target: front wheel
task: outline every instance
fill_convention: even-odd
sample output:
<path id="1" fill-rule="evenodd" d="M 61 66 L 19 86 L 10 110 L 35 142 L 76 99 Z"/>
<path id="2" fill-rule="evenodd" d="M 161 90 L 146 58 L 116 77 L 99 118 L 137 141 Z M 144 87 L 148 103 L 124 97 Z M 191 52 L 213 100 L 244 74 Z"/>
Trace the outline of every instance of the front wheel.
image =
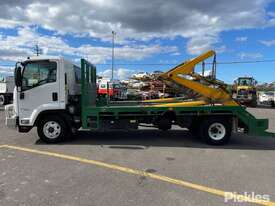
<path id="1" fill-rule="evenodd" d="M 54 116 L 48 116 L 50 117 L 46 117 L 41 120 L 37 127 L 37 131 L 39 136 L 42 141 L 49 143 L 55 143 L 63 141 L 66 137 L 68 135 L 67 126 L 62 118 Z"/>
<path id="2" fill-rule="evenodd" d="M 229 139 L 230 140 L 232 128 L 231 123 L 232 122 L 228 119 L 226 118 L 215 117 L 204 120 L 201 124 L 200 129 L 200 135 L 204 141 L 208 144 L 217 145 L 222 145 L 228 143 Z"/>

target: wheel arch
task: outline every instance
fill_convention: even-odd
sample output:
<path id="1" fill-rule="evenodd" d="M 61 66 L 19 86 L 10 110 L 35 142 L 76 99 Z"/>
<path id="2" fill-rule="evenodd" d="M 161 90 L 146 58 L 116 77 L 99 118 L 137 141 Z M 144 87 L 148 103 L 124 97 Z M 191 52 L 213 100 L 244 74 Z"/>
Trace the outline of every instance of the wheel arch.
<path id="1" fill-rule="evenodd" d="M 199 126 L 199 125 L 203 123 L 203 121 L 204 121 L 208 119 L 224 119 L 228 121 L 232 124 L 234 116 L 232 113 L 225 114 L 213 113 L 212 114 L 206 115 L 198 115 L 191 117 L 190 126 L 190 127 L 194 129 L 195 128 Z"/>
<path id="2" fill-rule="evenodd" d="M 72 120 L 70 116 L 66 111 L 67 110 L 46 110 L 48 111 L 43 111 L 40 113 L 39 114 L 36 119 L 34 123 L 34 126 L 37 126 L 42 119 L 48 116 L 57 116 L 62 118 L 67 125 L 67 126 L 71 127 L 71 120 Z"/>

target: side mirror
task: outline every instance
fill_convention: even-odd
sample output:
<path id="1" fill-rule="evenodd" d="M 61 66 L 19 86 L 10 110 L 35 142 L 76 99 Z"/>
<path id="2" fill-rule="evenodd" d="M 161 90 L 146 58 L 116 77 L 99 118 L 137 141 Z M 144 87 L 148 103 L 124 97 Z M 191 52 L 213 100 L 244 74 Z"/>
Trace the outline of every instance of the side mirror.
<path id="1" fill-rule="evenodd" d="M 15 83 L 16 87 L 21 87 L 22 85 L 22 76 L 21 67 L 18 67 L 16 63 L 16 65 L 14 73 Z"/>

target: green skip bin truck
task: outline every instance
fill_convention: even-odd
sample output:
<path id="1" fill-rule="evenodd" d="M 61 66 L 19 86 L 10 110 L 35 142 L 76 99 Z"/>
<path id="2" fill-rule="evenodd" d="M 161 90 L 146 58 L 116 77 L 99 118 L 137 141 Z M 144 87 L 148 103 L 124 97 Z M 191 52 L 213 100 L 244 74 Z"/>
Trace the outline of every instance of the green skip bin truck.
<path id="1" fill-rule="evenodd" d="M 194 135 L 199 136 L 208 144 L 220 145 L 228 142 L 232 132 L 245 132 L 252 135 L 265 136 L 274 136 L 274 134 L 266 132 L 268 125 L 268 119 L 257 119 L 242 106 L 235 102 L 227 91 L 224 83 L 216 79 L 216 56 L 214 51 L 210 51 L 191 60 L 188 60 L 165 73 L 161 74 L 160 79 L 169 84 L 175 84 L 186 87 L 199 94 L 199 99 L 170 98 L 145 101 L 121 101 L 111 102 L 108 97 L 97 95 L 96 86 L 96 67 L 83 58 L 80 67 L 61 57 L 37 56 L 28 58 L 22 62 L 18 62 L 15 67 L 15 87 L 13 97 L 13 104 L 5 106 L 6 122 L 7 127 L 17 128 L 19 132 L 29 132 L 33 127 L 37 127 L 37 132 L 40 139 L 48 143 L 53 143 L 63 141 L 71 135 L 76 133 L 80 130 L 86 131 L 107 130 L 130 130 L 137 129 L 140 124 L 149 124 L 164 131 L 171 129 L 171 125 L 177 125 L 183 128 L 187 128 Z M 208 58 L 214 56 L 212 74 L 206 77 L 193 71 L 195 66 Z"/>

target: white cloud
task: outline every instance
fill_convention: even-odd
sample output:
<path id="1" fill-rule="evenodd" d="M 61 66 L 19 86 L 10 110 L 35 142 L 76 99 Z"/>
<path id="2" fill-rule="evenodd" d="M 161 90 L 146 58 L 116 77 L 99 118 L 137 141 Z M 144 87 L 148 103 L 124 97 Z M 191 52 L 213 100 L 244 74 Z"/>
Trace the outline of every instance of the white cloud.
<path id="1" fill-rule="evenodd" d="M 112 72 L 112 70 L 111 69 L 107 69 L 101 72 L 98 72 L 98 76 L 101 76 L 105 78 L 111 78 Z"/>
<path id="2" fill-rule="evenodd" d="M 220 54 L 225 52 L 228 51 L 227 47 L 225 45 L 221 45 L 223 46 L 217 47 L 215 49 L 216 53 Z"/>
<path id="3" fill-rule="evenodd" d="M 271 18 L 275 18 L 275 12 L 268 12 L 268 14 L 267 12 L 268 16 L 273 17 Z"/>
<path id="4" fill-rule="evenodd" d="M 120 68 L 116 70 L 117 75 L 119 79 L 126 79 L 130 77 L 134 72 L 135 74 L 135 71 L 133 70 L 121 68 Z"/>
<path id="5" fill-rule="evenodd" d="M 202 37 L 198 36 L 199 37 L 193 37 L 187 44 L 187 50 L 189 54 L 193 54 L 195 55 L 203 52 L 204 51 L 210 50 L 213 44 L 217 43 L 217 39 L 216 36 L 206 36 Z"/>
<path id="6" fill-rule="evenodd" d="M 2 26 L 5 27 L 26 24 L 35 24 L 62 34 L 67 33 L 72 33 L 76 35 L 88 35 L 104 41 L 110 41 L 112 29 L 117 32 L 117 41 L 123 44 L 135 40 L 145 41 L 155 38 L 171 38 L 180 36 L 188 39 L 187 48 L 188 53 L 193 54 L 197 54 L 214 47 L 219 43 L 219 34 L 224 31 L 270 26 L 275 26 L 275 18 L 272 12 L 267 13 L 266 8 L 270 0 L 255 0 L 257 1 L 245 0 L 220 1 L 210 0 L 205 1 L 197 0 L 175 0 L 169 1 L 149 0 L 142 0 L 133 2 L 128 0 L 111 0 L 107 1 L 99 0 L 71 0 L 63 1 L 49 0 L 45 1 L 39 0 L 23 0 L 21 1 L 4 1 L 0 2 L 1 9 L 0 22 L 7 22 Z"/>
<path id="7" fill-rule="evenodd" d="M 264 56 L 260 53 L 258 52 L 252 53 L 254 52 L 242 52 L 238 54 L 239 58 L 243 60 L 246 59 L 260 59 Z"/>
<path id="8" fill-rule="evenodd" d="M 133 74 L 137 71 L 123 68 L 117 68 L 119 69 L 114 69 L 114 77 L 115 79 L 119 79 L 123 80 L 127 79 Z M 108 69 L 98 73 L 98 75 L 103 77 L 106 78 L 111 78 L 112 74 L 112 70 L 110 69 Z"/>
<path id="9" fill-rule="evenodd" d="M 234 40 L 237 42 L 246 42 L 248 39 L 249 38 L 244 36 L 242 37 L 238 37 Z"/>
<path id="10" fill-rule="evenodd" d="M 1 75 L 6 76 L 13 76 L 14 72 L 14 68 L 6 66 L 1 66 L 0 71 L 0 77 Z"/>
<path id="11" fill-rule="evenodd" d="M 268 47 L 274 46 L 275 44 L 275 40 L 262 40 L 259 42 Z"/>
<path id="12" fill-rule="evenodd" d="M 0 19 L 0 27 L 3 28 L 13 28 L 17 26 L 18 26 L 20 21 L 11 20 L 5 19 Z"/>
<path id="13" fill-rule="evenodd" d="M 82 45 L 78 47 L 73 47 L 68 44 L 60 37 L 56 36 L 52 36 L 42 35 L 37 33 L 34 28 L 27 27 L 23 27 L 18 29 L 18 36 L 0 36 L 0 60 L 4 60 L 17 61 L 22 59 L 34 54 L 34 45 L 37 44 L 42 48 L 45 54 L 62 55 L 67 55 L 78 58 L 83 57 L 88 58 L 91 62 L 96 63 L 102 63 L 106 61 L 111 59 L 111 48 L 109 47 L 87 45 Z M 121 60 L 140 60 L 152 56 L 152 55 L 164 53 L 171 54 L 178 52 L 177 47 L 169 46 L 163 47 L 159 45 L 136 45 L 132 44 L 131 46 L 120 46 L 115 49 L 115 58 Z"/>

